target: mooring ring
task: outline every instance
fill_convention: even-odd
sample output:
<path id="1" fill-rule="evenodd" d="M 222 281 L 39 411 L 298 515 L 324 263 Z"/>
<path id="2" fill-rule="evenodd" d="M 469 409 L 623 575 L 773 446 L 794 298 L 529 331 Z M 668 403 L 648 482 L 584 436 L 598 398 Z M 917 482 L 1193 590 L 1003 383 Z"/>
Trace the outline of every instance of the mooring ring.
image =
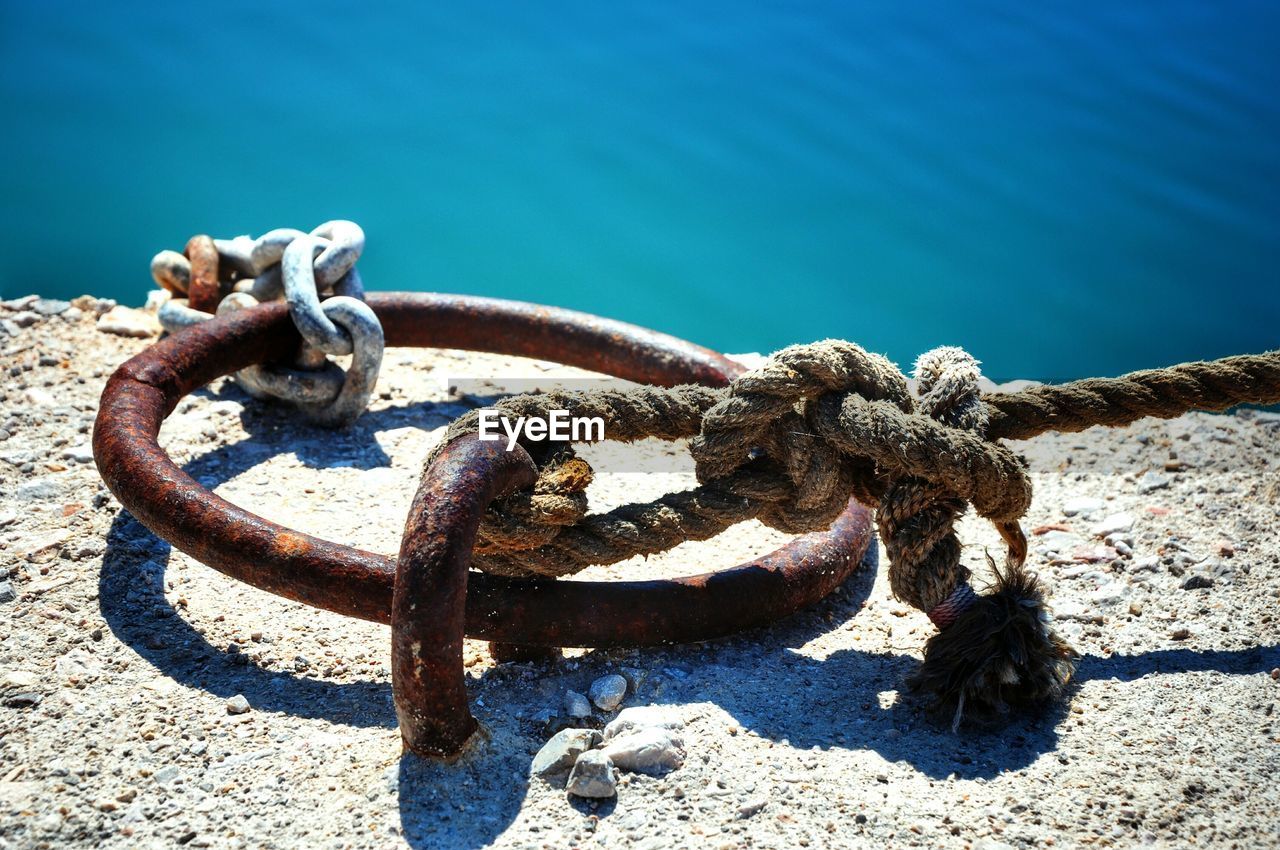
<path id="1" fill-rule="evenodd" d="M 182 397 L 217 378 L 255 364 L 292 359 L 303 343 L 283 303 L 269 303 L 209 320 L 155 344 L 116 369 L 103 392 L 93 434 L 94 456 L 103 478 L 122 504 L 144 525 L 192 557 L 232 577 L 293 600 L 383 624 L 392 620 L 396 559 L 313 537 L 281 526 L 231 504 L 194 481 L 156 443 L 161 424 Z M 517 647 L 599 647 L 657 645 L 710 639 L 771 622 L 820 600 L 841 584 L 858 565 L 873 535 L 870 511 L 853 501 L 828 531 L 802 535 L 769 555 L 720 571 L 661 580 L 612 582 L 501 577 L 473 571 L 466 578 L 465 635 Z M 657 332 L 577 312 L 520 302 L 432 293 L 374 293 L 367 302 L 384 326 L 386 345 L 474 350 L 551 360 L 635 381 L 666 386 L 692 382 L 721 387 L 745 369 L 718 353 Z"/>

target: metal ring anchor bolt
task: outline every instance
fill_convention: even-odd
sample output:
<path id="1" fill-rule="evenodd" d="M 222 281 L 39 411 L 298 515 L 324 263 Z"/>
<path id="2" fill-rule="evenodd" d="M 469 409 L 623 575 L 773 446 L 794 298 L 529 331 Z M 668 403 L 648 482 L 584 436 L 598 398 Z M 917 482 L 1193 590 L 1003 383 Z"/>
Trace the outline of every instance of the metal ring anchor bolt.
<path id="1" fill-rule="evenodd" d="M 601 582 L 502 577 L 469 569 L 476 529 L 491 499 L 532 482 L 538 471 L 527 452 L 465 436 L 448 443 L 424 472 L 397 560 L 295 532 L 238 508 L 205 489 L 175 465 L 156 442 L 161 423 L 181 397 L 219 377 L 292 355 L 303 341 L 284 304 L 270 303 L 229 312 L 158 343 L 119 367 L 105 388 L 94 431 L 94 456 L 105 481 L 136 519 L 183 551 L 230 576 L 297 601 L 392 626 L 393 696 L 405 745 L 420 755 L 454 758 L 477 728 L 466 700 L 462 636 L 488 640 L 500 657 L 542 648 L 636 646 L 704 640 L 772 622 L 818 601 L 840 585 L 856 568 L 871 539 L 871 513 L 853 500 L 828 531 L 804 535 L 765 557 L 716 572 L 657 581 Z M 666 386 L 689 383 L 723 386 L 744 369 L 714 352 L 665 335 L 585 314 L 517 302 L 432 294 L 370 294 L 367 306 L 382 324 L 388 345 L 480 350 L 552 360 L 635 381 Z M 327 316 L 352 333 L 341 310 Z"/>

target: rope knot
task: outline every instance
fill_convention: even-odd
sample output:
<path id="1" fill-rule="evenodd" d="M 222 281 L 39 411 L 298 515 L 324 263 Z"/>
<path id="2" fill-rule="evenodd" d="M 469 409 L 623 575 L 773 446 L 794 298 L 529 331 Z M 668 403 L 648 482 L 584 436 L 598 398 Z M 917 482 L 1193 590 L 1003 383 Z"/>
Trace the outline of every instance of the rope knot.
<path id="1" fill-rule="evenodd" d="M 875 466 L 859 453 L 845 452 L 824 435 L 821 417 L 830 416 L 822 401 L 849 395 L 884 404 L 906 415 L 914 409 L 906 379 L 888 359 L 847 341 L 830 340 L 788 347 L 776 353 L 766 364 L 735 379 L 723 400 L 704 415 L 700 433 L 690 444 L 700 484 L 726 483 L 741 493 L 741 485 L 733 479 L 769 477 L 782 484 L 780 492 L 777 484 L 757 518 L 782 532 L 801 533 L 827 527 L 847 504 L 851 496 L 869 504 L 875 504 Z"/>
<path id="2" fill-rule="evenodd" d="M 908 381 L 890 361 L 849 342 L 829 340 L 783 349 L 761 367 L 736 379 L 724 399 L 704 414 L 700 435 L 691 444 L 699 481 L 705 485 L 722 485 L 742 494 L 742 478 L 773 478 L 773 489 L 757 518 L 777 529 L 798 534 L 826 527 L 852 498 L 888 509 L 890 527 L 885 539 L 903 537 L 906 552 L 946 546 L 954 520 L 971 501 L 978 513 L 998 524 L 1018 558 L 1024 549 L 1013 529 L 1030 504 L 1030 484 L 1021 462 L 1007 449 L 986 439 L 987 413 L 979 391 L 979 363 L 960 348 L 942 347 L 922 355 L 916 366 L 918 401 L 910 392 Z M 904 598 L 918 605 L 921 595 L 909 593 Z"/>
<path id="3" fill-rule="evenodd" d="M 958 725 L 967 705 L 983 714 L 1003 711 L 1013 704 L 1033 704 L 1060 694 L 1071 673 L 1074 655 L 1051 629 L 1039 582 L 1021 569 L 1027 546 L 1018 521 L 1030 505 L 1031 487 L 1023 463 L 1004 447 L 988 439 L 989 413 L 979 391 L 979 362 L 958 347 L 940 347 L 922 355 L 915 365 L 916 397 L 909 395 L 905 378 L 886 359 L 851 344 L 830 341 L 782 350 L 769 363 L 734 382 L 725 400 L 708 411 L 692 448 L 702 484 L 732 488 L 748 471 L 773 466 L 789 488 L 757 514 L 762 522 L 796 533 L 826 526 L 851 496 L 877 507 L 877 523 L 890 560 L 890 582 L 894 595 L 928 614 L 941 631 L 927 644 L 923 666 L 911 682 Z M 993 567 L 997 583 L 985 597 L 972 591 L 954 525 L 970 503 L 996 526 L 1010 548 L 1006 571 Z"/>

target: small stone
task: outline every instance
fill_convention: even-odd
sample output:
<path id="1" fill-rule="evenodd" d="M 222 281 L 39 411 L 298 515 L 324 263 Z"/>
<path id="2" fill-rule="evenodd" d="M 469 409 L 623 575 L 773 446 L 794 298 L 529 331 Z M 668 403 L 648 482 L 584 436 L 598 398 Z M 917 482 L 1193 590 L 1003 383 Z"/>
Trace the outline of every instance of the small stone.
<path id="1" fill-rule="evenodd" d="M 737 816 L 742 819 L 750 818 L 764 809 L 768 802 L 768 798 L 761 796 L 748 801 L 740 806 L 737 811 Z"/>
<path id="2" fill-rule="evenodd" d="M 69 683 L 86 682 L 95 680 L 101 673 L 101 666 L 94 655 L 82 649 L 78 648 L 70 651 L 58 658 L 55 664 L 56 675 L 59 680 Z"/>
<path id="3" fill-rule="evenodd" d="M 1131 532 L 1119 532 L 1107 535 L 1104 541 L 1108 546 L 1116 547 L 1121 544 L 1132 546 L 1134 543 L 1134 537 Z"/>
<path id="4" fill-rule="evenodd" d="M 33 387 L 26 390 L 23 396 L 26 403 L 33 407 L 52 407 L 57 406 L 58 402 L 49 392 Z"/>
<path id="5" fill-rule="evenodd" d="M 69 529 L 58 529 L 51 533 L 25 538 L 15 544 L 14 549 L 17 555 L 35 563 L 46 563 L 57 557 L 70 534 Z"/>
<path id="6" fill-rule="evenodd" d="M 157 784 L 168 785 L 172 783 L 182 775 L 181 768 L 177 765 L 168 765 L 161 768 L 154 773 L 152 777 Z"/>
<path id="7" fill-rule="evenodd" d="M 64 548 L 63 553 L 73 559 L 79 561 L 97 557 L 105 553 L 106 545 L 104 541 L 92 538 L 76 541 L 73 545 Z"/>
<path id="8" fill-rule="evenodd" d="M 12 311 L 19 311 L 28 309 L 35 301 L 39 300 L 39 295 L 31 294 L 17 298 L 0 301 L 0 308 Z"/>
<path id="9" fill-rule="evenodd" d="M 99 331 L 128 337 L 147 338 L 159 335 L 161 328 L 155 316 L 147 312 L 117 305 L 100 317 L 96 325 Z"/>
<path id="10" fill-rule="evenodd" d="M 1108 546 L 1093 545 L 1077 547 L 1072 554 L 1073 560 L 1086 563 L 1107 562 L 1114 560 L 1119 556 L 1117 550 Z"/>
<path id="11" fill-rule="evenodd" d="M 1190 630 L 1185 627 L 1181 627 L 1172 631 L 1170 635 L 1173 640 L 1184 640 L 1190 637 Z"/>
<path id="12" fill-rule="evenodd" d="M 247 699 L 242 695 L 238 694 L 228 699 L 225 704 L 228 715 L 239 715 L 247 713 L 252 709 Z"/>
<path id="13" fill-rule="evenodd" d="M 1111 515 L 1092 527 L 1091 532 L 1095 537 L 1104 538 L 1112 534 L 1131 531 L 1136 521 L 1132 514 L 1122 512 Z"/>
<path id="14" fill-rule="evenodd" d="M 1269 676 L 1276 681 L 1280 681 L 1280 667 L 1271 669 Z"/>
<path id="15" fill-rule="evenodd" d="M 1143 609 L 1142 602 L 1134 600 L 1130 602 L 1129 609 L 1129 613 L 1134 616 L 1141 616 Z"/>
<path id="16" fill-rule="evenodd" d="M 1138 481 L 1138 489 L 1140 494 L 1147 494 L 1168 487 L 1172 481 L 1169 477 L 1153 471 L 1147 471 Z"/>
<path id="17" fill-rule="evenodd" d="M 607 755 L 597 750 L 589 750 L 578 757 L 574 764 L 568 780 L 567 793 L 586 798 L 607 798 L 616 796 L 617 774 L 614 765 Z"/>
<path id="18" fill-rule="evenodd" d="M 0 604 L 5 604 L 14 601 L 17 597 L 16 591 L 10 581 L 0 581 Z"/>
<path id="19" fill-rule="evenodd" d="M 624 709 L 604 729 L 603 738 L 606 742 L 619 735 L 644 728 L 680 729 L 684 724 L 667 706 L 635 706 Z"/>
<path id="20" fill-rule="evenodd" d="M 1212 588 L 1216 582 L 1212 577 L 1204 575 L 1193 575 L 1185 580 L 1180 587 L 1185 590 L 1190 590 Z"/>
<path id="21" fill-rule="evenodd" d="M 1113 581 L 1099 587 L 1091 593 L 1088 598 L 1093 605 L 1112 605 L 1123 601 L 1133 592 L 1127 583 L 1120 581 Z"/>
<path id="22" fill-rule="evenodd" d="M 1071 533 L 1058 530 L 1051 530 L 1043 535 L 1039 542 L 1047 551 L 1056 553 L 1069 550 L 1079 545 L 1083 542 L 1080 537 Z"/>
<path id="23" fill-rule="evenodd" d="M 530 775 L 547 776 L 570 770 L 580 755 L 596 746 L 601 740 L 600 731 L 589 729 L 563 729 L 546 742 L 535 756 L 530 766 Z"/>
<path id="24" fill-rule="evenodd" d="M 35 687 L 40 677 L 33 672 L 22 670 L 12 670 L 5 673 L 0 680 L 0 693 L 7 693 L 13 691 L 29 690 Z"/>
<path id="25" fill-rule="evenodd" d="M 1131 566 L 1130 571 L 1135 574 L 1141 572 L 1149 571 L 1158 572 L 1160 567 L 1160 560 L 1158 556 L 1153 555 L 1135 560 Z"/>
<path id="26" fill-rule="evenodd" d="M 603 752 L 619 767 L 626 770 L 657 775 L 679 768 L 683 764 L 686 754 L 681 741 L 671 730 L 652 726 L 620 734 L 609 740 L 603 747 Z"/>
<path id="27" fill-rule="evenodd" d="M 114 299 L 98 298 L 93 296 L 85 295 L 72 300 L 72 305 L 86 312 L 90 312 L 96 316 L 100 316 L 108 312 L 118 304 Z"/>
<path id="28" fill-rule="evenodd" d="M 1088 515 L 1102 509 L 1105 505 L 1104 500 L 1092 497 L 1074 497 L 1063 504 L 1062 511 L 1065 516 Z"/>
<path id="29" fill-rule="evenodd" d="M 620 675 L 612 674 L 596 679 L 590 686 L 589 693 L 591 701 L 600 709 L 606 711 L 615 711 L 622 702 L 626 694 L 628 685 L 627 680 Z"/>
<path id="30" fill-rule="evenodd" d="M 166 303 L 172 298 L 172 293 L 164 289 L 149 291 L 143 308 L 146 312 L 155 313 Z"/>
<path id="31" fill-rule="evenodd" d="M 62 458 L 78 463 L 91 463 L 93 460 L 92 444 L 86 443 L 66 450 L 62 454 Z"/>
<path id="32" fill-rule="evenodd" d="M 29 311 L 23 311 L 15 314 L 11 317 L 11 321 L 20 328 L 28 328 L 35 324 L 41 320 L 41 316 L 35 312 Z"/>
<path id="33" fill-rule="evenodd" d="M 1071 620 L 1080 622 L 1101 624 L 1104 620 L 1103 616 L 1095 609 L 1087 608 L 1080 602 L 1070 599 L 1060 599 L 1055 601 L 1052 607 L 1053 617 L 1057 620 Z"/>
<path id="34" fill-rule="evenodd" d="M 0 680 L 0 700 L 6 706 L 14 708 L 28 708 L 39 704 L 43 696 L 35 689 L 41 678 L 32 672 L 21 670 L 12 670 L 5 673 Z"/>
<path id="35" fill-rule="evenodd" d="M 583 718 L 588 717 L 592 714 L 591 706 L 585 695 L 571 690 L 566 693 L 564 702 L 565 714 L 571 718 Z"/>
<path id="36" fill-rule="evenodd" d="M 536 711 L 529 719 L 534 725 L 544 727 L 550 727 L 554 725 L 558 715 L 554 709 L 544 707 Z"/>
<path id="37" fill-rule="evenodd" d="M 60 314 L 72 307 L 71 303 L 63 300 L 40 298 L 30 304 L 30 309 L 43 316 L 52 316 Z"/>

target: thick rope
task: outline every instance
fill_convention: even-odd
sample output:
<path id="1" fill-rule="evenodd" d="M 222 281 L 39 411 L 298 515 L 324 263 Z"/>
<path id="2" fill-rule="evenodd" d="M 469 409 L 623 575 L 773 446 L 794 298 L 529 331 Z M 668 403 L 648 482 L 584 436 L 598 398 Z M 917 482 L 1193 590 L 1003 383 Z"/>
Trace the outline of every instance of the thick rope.
<path id="1" fill-rule="evenodd" d="M 604 419 L 610 440 L 692 438 L 700 488 L 590 516 L 582 494 L 590 475 L 582 472 L 555 483 L 557 465 L 546 465 L 533 494 L 518 494 L 493 506 L 481 531 L 475 567 L 503 574 L 556 576 L 666 550 L 684 541 L 709 539 L 739 521 L 756 518 L 780 530 L 797 533 L 826 528 L 852 497 L 881 509 L 880 521 L 889 552 L 907 558 L 939 547 L 960 557 L 944 513 L 960 514 L 970 501 L 978 514 L 996 523 L 1019 557 L 1016 523 L 1030 505 L 1030 484 L 1020 461 L 995 438 L 1026 439 L 1049 430 L 1076 431 L 1096 424 L 1123 425 L 1145 416 L 1174 417 L 1192 409 L 1219 410 L 1243 402 L 1268 404 L 1280 401 L 1280 353 L 1244 356 L 1004 394 L 989 394 L 976 402 L 976 367 L 936 353 L 920 360 L 921 412 L 916 412 L 904 378 L 887 360 L 846 342 L 828 341 L 781 350 L 765 365 L 742 376 L 727 389 L 638 387 L 628 391 L 558 392 L 511 397 L 495 405 L 507 416 L 545 416 L 551 409 Z M 905 600 L 926 610 L 956 584 L 939 565 L 940 575 L 919 589 L 894 588 Z M 456 420 L 445 440 L 476 429 L 477 412 Z M 904 490 L 890 485 L 903 478 L 916 482 Z"/>
<path id="2" fill-rule="evenodd" d="M 1162 369 L 1138 371 L 1114 379 L 1092 378 L 1055 386 L 1038 386 L 1018 393 L 992 394 L 983 398 L 989 409 L 988 435 L 992 439 L 1027 439 L 1048 431 L 1076 432 L 1098 425 L 1115 427 L 1127 425 L 1144 417 L 1174 418 L 1192 410 L 1220 411 L 1241 403 L 1270 404 L 1280 403 L 1280 351 L 1260 354 L 1233 356 L 1214 361 L 1185 363 Z"/>
<path id="3" fill-rule="evenodd" d="M 559 576 L 712 537 L 738 522 L 752 518 L 794 534 L 826 528 L 853 498 L 877 509 L 877 522 L 890 559 L 890 582 L 894 595 L 928 614 L 940 630 L 929 642 L 912 684 L 958 727 L 966 709 L 983 716 L 1060 697 L 1074 669 L 1075 652 L 1055 634 L 1040 583 L 1022 568 L 1027 545 L 1018 521 L 1030 506 L 1032 488 L 1023 463 L 997 440 L 1026 439 L 1049 430 L 1076 431 L 1095 425 L 1124 425 L 1146 416 L 1172 418 L 1193 409 L 1221 410 L 1239 403 L 1280 403 L 1280 352 L 1239 357 L 980 397 L 978 363 L 958 348 L 940 348 L 921 357 L 916 366 L 918 398 L 911 397 L 906 380 L 890 362 L 849 342 L 827 341 L 782 350 L 723 390 L 695 386 L 517 396 L 495 405 L 507 417 L 544 417 L 556 409 L 575 417 L 602 417 L 608 438 L 627 441 L 653 436 L 669 440 L 689 437 L 700 487 L 596 515 L 586 514 L 590 470 L 567 445 L 527 446 L 540 460 L 540 476 L 531 492 L 518 493 L 491 506 L 479 534 L 472 565 L 497 574 Z M 995 581 L 982 596 L 972 591 L 954 525 L 969 504 L 995 525 L 1010 548 L 1004 569 L 992 562 Z M 478 412 L 456 421 L 441 444 L 477 428 Z"/>
<path id="4" fill-rule="evenodd" d="M 956 587 L 968 581 L 969 571 L 960 561 L 960 545 L 953 526 L 965 510 L 965 502 L 946 488 L 922 479 L 906 477 L 895 479 L 882 498 L 876 520 L 890 560 L 890 583 L 895 596 L 921 610 L 929 613 L 952 594 Z M 987 412 L 979 397 L 978 382 L 980 375 L 977 362 L 960 348 L 940 348 L 921 356 L 915 369 L 921 406 L 931 417 L 948 426 L 982 434 L 987 426 Z"/>

